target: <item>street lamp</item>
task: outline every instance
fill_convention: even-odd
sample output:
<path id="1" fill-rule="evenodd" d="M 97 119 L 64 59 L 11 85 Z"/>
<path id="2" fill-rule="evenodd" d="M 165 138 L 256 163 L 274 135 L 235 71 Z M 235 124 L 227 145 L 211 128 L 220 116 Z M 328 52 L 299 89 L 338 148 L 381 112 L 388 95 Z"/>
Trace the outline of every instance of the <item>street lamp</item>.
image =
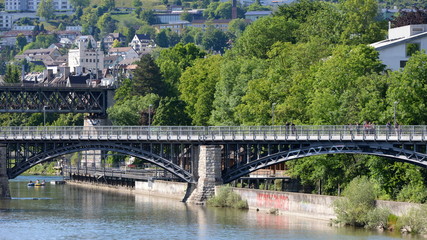
<path id="1" fill-rule="evenodd" d="M 46 126 L 46 107 L 48 106 L 44 105 L 43 108 L 43 126 Z"/>
<path id="2" fill-rule="evenodd" d="M 272 103 L 272 124 L 274 127 L 275 121 L 274 108 L 276 104 L 277 103 Z"/>
<path id="3" fill-rule="evenodd" d="M 151 124 L 151 111 L 152 103 L 151 105 L 150 103 L 149 108 L 148 115 L 149 113 L 148 125 L 150 128 Z"/>
<path id="4" fill-rule="evenodd" d="M 396 106 L 398 103 L 396 100 L 394 103 L 394 125 L 395 127 L 397 122 L 396 121 Z"/>

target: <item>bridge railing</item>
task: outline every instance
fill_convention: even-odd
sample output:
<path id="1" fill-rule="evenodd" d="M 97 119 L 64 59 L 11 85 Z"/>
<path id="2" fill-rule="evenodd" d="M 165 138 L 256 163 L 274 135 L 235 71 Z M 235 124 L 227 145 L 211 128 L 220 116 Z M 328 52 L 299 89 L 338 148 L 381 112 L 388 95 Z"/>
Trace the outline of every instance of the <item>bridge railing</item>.
<path id="1" fill-rule="evenodd" d="M 133 137 L 151 139 L 159 138 L 163 139 L 167 138 L 180 139 L 191 138 L 193 140 L 197 138 L 200 140 L 230 137 L 250 138 L 252 136 L 295 136 L 315 138 L 326 137 L 334 137 L 338 136 L 344 138 L 366 136 L 398 136 L 413 137 L 415 136 L 424 138 L 427 134 L 427 126 L 422 125 L 404 126 L 395 127 L 382 125 L 370 126 L 342 125 L 300 125 L 296 126 L 211 126 L 209 127 L 197 126 L 99 126 L 20 126 L 0 127 L 0 138 L 4 139 L 17 137 L 22 138 L 28 138 L 60 136 L 64 137 L 105 138 L 113 137 L 116 138 L 122 138 Z"/>

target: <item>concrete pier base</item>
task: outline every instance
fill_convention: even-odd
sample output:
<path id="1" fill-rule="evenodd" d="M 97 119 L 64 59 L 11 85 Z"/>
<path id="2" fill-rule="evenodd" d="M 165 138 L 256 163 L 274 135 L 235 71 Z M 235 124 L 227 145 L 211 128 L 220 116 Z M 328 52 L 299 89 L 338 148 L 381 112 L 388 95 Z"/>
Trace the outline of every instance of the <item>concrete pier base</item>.
<path id="1" fill-rule="evenodd" d="M 192 193 L 187 202 L 191 203 L 200 204 L 204 204 L 207 199 L 215 194 L 215 186 L 222 184 L 221 171 L 221 147 L 214 145 L 203 145 L 199 147 L 199 159 L 197 168 L 198 178 L 196 189 Z"/>
<path id="2" fill-rule="evenodd" d="M 82 158 L 80 162 L 80 167 L 99 168 L 103 167 L 102 166 L 102 160 L 105 154 L 106 153 L 100 150 L 91 150 L 89 151 L 83 151 L 82 154 Z M 96 134 L 97 129 L 95 129 L 99 126 L 107 126 L 111 125 L 111 123 L 108 119 L 104 118 L 95 119 L 89 118 L 85 118 L 84 125 L 84 129 L 87 130 L 93 131 L 94 134 Z"/>
<path id="3" fill-rule="evenodd" d="M 8 178 L 7 174 L 7 170 L 6 151 L 6 145 L 0 145 L 0 198 L 3 199 L 9 199 L 11 198 L 10 193 Z"/>

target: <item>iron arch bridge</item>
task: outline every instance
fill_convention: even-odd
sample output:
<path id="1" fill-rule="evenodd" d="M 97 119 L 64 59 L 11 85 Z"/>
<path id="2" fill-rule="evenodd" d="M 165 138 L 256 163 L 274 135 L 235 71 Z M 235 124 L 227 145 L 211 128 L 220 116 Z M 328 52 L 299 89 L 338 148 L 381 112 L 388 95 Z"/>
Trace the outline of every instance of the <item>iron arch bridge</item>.
<path id="1" fill-rule="evenodd" d="M 291 160 L 311 156 L 326 154 L 368 154 L 390 158 L 425 167 L 427 166 L 427 126 L 401 126 L 396 129 L 385 126 L 378 126 L 367 128 L 352 126 L 298 126 L 294 127 L 278 126 L 206 127 L 127 126 L 125 127 L 114 126 L 88 126 L 84 127 L 0 127 L 0 144 L 6 147 L 7 173 L 9 178 L 13 178 L 35 165 L 68 153 L 90 150 L 98 150 L 111 151 L 134 156 L 145 160 L 161 167 L 187 182 L 192 183 L 196 182 L 195 175 L 198 159 L 198 147 L 202 145 L 221 145 L 222 182 L 227 183 L 260 169 Z"/>
<path id="2" fill-rule="evenodd" d="M 101 86 L 93 87 L 86 85 L 73 85 L 73 86 L 45 84 L 3 84 L 0 85 L 0 113 L 87 113 L 99 116 L 105 116 L 106 110 L 112 103 L 114 93 L 113 88 Z"/>

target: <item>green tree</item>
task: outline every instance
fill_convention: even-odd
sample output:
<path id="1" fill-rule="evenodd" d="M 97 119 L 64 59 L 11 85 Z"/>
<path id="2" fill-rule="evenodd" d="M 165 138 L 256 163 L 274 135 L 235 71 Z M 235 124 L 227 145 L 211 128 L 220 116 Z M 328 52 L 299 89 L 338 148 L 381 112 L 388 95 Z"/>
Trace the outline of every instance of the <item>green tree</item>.
<path id="1" fill-rule="evenodd" d="M 307 21 L 307 18 L 313 15 L 318 11 L 322 11 L 324 9 L 325 3 L 320 1 L 302 0 L 298 0 L 288 4 L 286 4 L 280 5 L 277 11 L 274 15 L 277 16 L 281 16 L 285 18 L 283 19 L 295 21 L 297 23 L 303 23 Z"/>
<path id="2" fill-rule="evenodd" d="M 58 27 L 58 30 L 63 31 L 67 28 L 66 27 L 63 23 L 60 23 Z"/>
<path id="3" fill-rule="evenodd" d="M 193 15 L 188 12 L 189 11 L 185 11 L 180 15 L 180 19 L 184 21 L 192 22 L 193 20 Z"/>
<path id="4" fill-rule="evenodd" d="M 283 42 L 295 42 L 295 37 L 293 32 L 297 29 L 297 25 L 293 22 L 287 21 L 282 17 L 263 17 L 254 22 L 249 26 L 246 29 L 241 37 L 237 41 L 235 46 L 237 51 L 241 54 L 247 56 L 251 56 L 261 58 L 267 58 L 267 53 L 273 44 L 280 41 Z"/>
<path id="5" fill-rule="evenodd" d="M 341 3 L 341 8 L 345 16 L 346 26 L 345 26 L 341 36 L 341 41 L 346 44 L 367 44 L 378 41 L 384 39 L 385 35 L 385 31 L 381 29 L 381 24 L 375 19 L 376 15 L 377 17 L 378 5 L 377 1 L 373 0 L 346 0 Z"/>
<path id="6" fill-rule="evenodd" d="M 341 42 L 341 35 L 346 25 L 345 15 L 342 12 L 338 7 L 337 4 L 330 4 L 324 3 L 321 10 L 315 11 L 312 15 L 306 16 L 306 22 L 301 23 L 297 31 L 297 37 L 299 41 L 304 41 L 306 42 L 312 39 L 321 39 L 328 42 L 333 44 L 337 44 Z"/>
<path id="7" fill-rule="evenodd" d="M 155 94 L 148 94 L 144 96 L 138 95 L 134 95 L 127 99 L 122 101 L 118 104 L 116 104 L 109 108 L 107 110 L 108 115 L 114 125 L 126 126 L 143 125 L 148 125 L 148 118 L 147 118 L 149 106 L 151 105 L 156 107 L 159 100 L 159 96 Z"/>
<path id="8" fill-rule="evenodd" d="M 312 122 L 316 124 L 346 124 L 354 122 L 361 122 L 365 120 L 378 122 L 380 119 L 373 117 L 380 117 L 372 115 L 367 119 L 360 119 L 360 114 L 363 113 L 363 105 L 361 104 L 360 93 L 369 90 L 374 83 L 362 77 L 380 73 L 384 70 L 384 65 L 378 60 L 378 52 L 372 48 L 365 45 L 361 45 L 354 47 L 344 46 L 340 46 L 335 49 L 331 57 L 324 61 L 320 62 L 320 65 L 315 70 L 312 88 L 316 90 L 310 96 L 309 114 L 311 115 Z M 385 109 L 383 99 L 371 99 L 377 104 L 376 109 Z M 359 80 L 365 84 L 360 86 Z M 376 93 L 377 89 L 373 88 L 373 92 Z"/>
<path id="9" fill-rule="evenodd" d="M 368 215 L 375 207 L 375 203 L 376 195 L 375 190 L 373 187 L 373 183 L 365 177 L 361 177 L 359 178 L 355 178 L 345 189 L 343 193 L 344 197 L 339 199 L 334 202 L 334 208 L 337 215 L 337 220 L 345 224 L 356 226 L 363 226 L 366 224 Z"/>
<path id="10" fill-rule="evenodd" d="M 242 98 L 248 90 L 248 82 L 252 80 L 257 80 L 264 76 L 265 69 L 267 68 L 268 62 L 257 59 L 249 59 L 242 57 L 235 58 L 226 55 L 221 66 L 220 73 L 221 73 L 219 81 L 216 86 L 215 99 L 214 97 L 212 114 L 210 119 L 209 124 L 214 125 L 238 125 L 241 123 L 241 119 L 236 115 L 236 107 L 242 103 Z"/>
<path id="11" fill-rule="evenodd" d="M 157 94 L 164 97 L 165 91 L 165 86 L 161 76 L 159 68 L 154 61 L 151 55 L 145 53 L 137 63 L 137 67 L 135 70 L 133 78 L 133 87 L 132 95 L 141 95 L 143 96 L 152 93 Z"/>
<path id="12" fill-rule="evenodd" d="M 85 34 L 94 35 L 96 32 L 96 27 L 94 23 L 97 23 L 99 19 L 97 12 L 95 8 L 86 8 L 85 7 L 84 12 L 80 19 L 80 23 L 82 26 L 82 33 Z"/>
<path id="13" fill-rule="evenodd" d="M 202 42 L 202 46 L 207 50 L 215 51 L 223 53 L 228 45 L 228 39 L 225 33 L 222 31 L 212 26 L 210 26 L 206 31 L 203 37 Z"/>
<path id="14" fill-rule="evenodd" d="M 83 8 L 88 7 L 90 3 L 90 0 L 70 0 L 70 4 L 75 8 L 79 8 L 77 7 Z"/>
<path id="15" fill-rule="evenodd" d="M 185 108 L 185 103 L 175 97 L 174 98 L 166 97 L 161 99 L 154 118 L 153 121 L 153 125 L 168 126 L 186 126 L 191 124 L 191 120 L 189 116 L 183 111 Z"/>
<path id="16" fill-rule="evenodd" d="M 144 21 L 148 23 L 150 25 L 155 24 L 157 21 L 156 16 L 155 18 L 154 11 L 152 10 L 142 10 L 140 14 L 139 13 L 139 18 Z"/>
<path id="17" fill-rule="evenodd" d="M 131 42 L 135 35 L 136 32 L 135 29 L 136 28 L 130 27 L 127 28 L 126 39 L 126 45 Z"/>
<path id="18" fill-rule="evenodd" d="M 163 29 L 156 35 L 155 39 L 155 43 L 160 47 L 165 48 L 169 46 L 169 42 L 166 30 L 164 29 Z"/>
<path id="19" fill-rule="evenodd" d="M 427 123 L 427 113 L 423 110 L 426 105 L 427 97 L 427 54 L 424 52 L 417 52 L 411 57 L 402 71 L 392 72 L 390 80 L 390 86 L 388 90 L 388 115 L 392 116 L 394 108 L 394 102 L 396 102 L 396 115 L 399 123 L 404 124 L 416 125 L 420 124 L 422 125 Z"/>
<path id="20" fill-rule="evenodd" d="M 212 104 L 214 97 L 216 84 L 219 78 L 219 70 L 222 58 L 220 55 L 214 55 L 207 58 L 197 59 L 192 67 L 188 67 L 183 73 L 180 79 L 179 89 L 181 93 L 180 98 L 187 104 L 186 111 L 191 118 L 194 125 L 203 126 L 207 126 L 212 110 Z"/>
<path id="21" fill-rule="evenodd" d="M 166 49 L 162 49 L 159 56 L 156 60 L 156 63 L 159 67 L 164 80 L 168 87 L 168 96 L 178 96 L 179 94 L 178 88 L 179 80 L 183 71 L 187 68 L 193 65 L 195 60 L 204 57 L 205 53 L 198 47 L 194 44 L 188 44 L 184 45 L 180 43 L 173 47 Z"/>
<path id="22" fill-rule="evenodd" d="M 115 7 L 115 0 L 102 0 L 101 5 L 104 8 L 108 11 L 112 11 Z"/>
<path id="23" fill-rule="evenodd" d="M 248 22 L 243 19 L 234 19 L 232 20 L 231 20 L 228 26 L 228 33 L 231 33 L 233 37 L 233 39 L 239 38 L 242 34 L 246 28 L 249 24 Z"/>
<path id="24" fill-rule="evenodd" d="M 45 18 L 47 21 L 53 18 L 55 9 L 52 0 L 41 0 L 38 6 L 37 11 L 37 16 Z"/>
<path id="25" fill-rule="evenodd" d="M 110 13 L 106 13 L 100 17 L 97 23 L 98 30 L 99 29 L 100 29 L 102 37 L 110 33 L 114 32 L 115 28 L 116 30 L 116 25 L 117 21 L 112 18 Z"/>
<path id="26" fill-rule="evenodd" d="M 26 44 L 27 46 L 27 41 L 26 37 L 22 34 L 18 34 L 17 38 L 16 39 L 16 44 L 19 48 L 19 50 L 22 50 L 23 49 Z"/>
<path id="27" fill-rule="evenodd" d="M 6 73 L 3 80 L 7 83 L 19 83 L 20 81 L 20 71 L 19 67 L 18 67 L 14 65 L 7 65 L 7 68 Z"/>
<path id="28" fill-rule="evenodd" d="M 133 7 L 137 8 L 142 6 L 143 5 L 141 1 L 139 0 L 132 0 L 132 3 Z"/>

